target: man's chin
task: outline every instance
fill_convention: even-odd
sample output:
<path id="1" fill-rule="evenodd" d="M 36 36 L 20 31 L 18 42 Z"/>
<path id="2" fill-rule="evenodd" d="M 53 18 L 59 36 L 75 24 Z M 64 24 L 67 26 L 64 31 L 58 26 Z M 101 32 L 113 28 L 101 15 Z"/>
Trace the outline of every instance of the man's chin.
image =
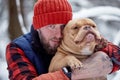
<path id="1" fill-rule="evenodd" d="M 51 43 L 50 46 L 53 50 L 54 49 L 58 47 L 59 45 L 59 43 Z"/>
<path id="2" fill-rule="evenodd" d="M 48 54 L 53 55 L 56 53 L 57 49 L 58 48 L 49 48 L 47 51 Z"/>
<path id="3" fill-rule="evenodd" d="M 57 50 L 58 46 L 59 45 L 51 45 L 48 49 L 48 51 L 47 49 L 48 54 L 55 54 Z"/>
<path id="4" fill-rule="evenodd" d="M 57 42 L 57 44 L 52 42 L 51 43 L 45 44 L 44 43 L 44 47 L 48 54 L 54 55 L 56 52 L 59 45 Z"/>

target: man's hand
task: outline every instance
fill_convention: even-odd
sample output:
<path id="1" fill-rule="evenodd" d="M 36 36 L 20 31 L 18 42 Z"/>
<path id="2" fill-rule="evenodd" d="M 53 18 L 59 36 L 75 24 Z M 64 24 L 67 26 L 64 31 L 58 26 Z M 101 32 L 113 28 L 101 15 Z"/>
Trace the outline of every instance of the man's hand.
<path id="1" fill-rule="evenodd" d="M 72 73 L 72 79 L 71 77 L 72 80 L 81 79 L 88 78 L 97 77 L 104 76 L 108 74 L 112 71 L 113 65 L 110 59 L 107 55 L 106 53 L 100 51 L 95 53 L 91 56 L 91 57 L 86 60 L 81 63 L 83 63 L 83 67 L 79 69 L 75 69 Z"/>

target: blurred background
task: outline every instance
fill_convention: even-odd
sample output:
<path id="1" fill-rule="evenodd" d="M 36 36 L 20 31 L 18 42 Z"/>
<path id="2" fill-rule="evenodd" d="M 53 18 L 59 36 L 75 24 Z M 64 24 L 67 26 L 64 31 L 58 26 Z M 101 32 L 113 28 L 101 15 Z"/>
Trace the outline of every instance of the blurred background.
<path id="1" fill-rule="evenodd" d="M 6 45 L 12 40 L 21 35 L 26 33 L 30 31 L 30 27 L 32 23 L 33 9 L 34 3 L 38 0 L 0 0 L 0 70 L 0 80 L 8 80 L 8 74 L 6 61 L 5 56 Z M 73 18 L 81 18 L 86 17 L 90 18 L 94 20 L 98 26 L 99 30 L 104 37 L 108 40 L 119 46 L 120 46 L 120 0 L 67 0 L 71 3 L 73 10 Z M 110 75 L 108 75 L 108 80 L 120 80 L 120 71 L 118 71 Z"/>

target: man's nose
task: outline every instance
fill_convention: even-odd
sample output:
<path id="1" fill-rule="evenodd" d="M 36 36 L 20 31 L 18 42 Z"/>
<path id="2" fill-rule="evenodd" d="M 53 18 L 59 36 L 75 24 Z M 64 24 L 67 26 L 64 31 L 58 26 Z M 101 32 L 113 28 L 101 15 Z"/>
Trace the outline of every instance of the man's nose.
<path id="1" fill-rule="evenodd" d="M 61 39 L 63 37 L 62 30 L 58 30 L 55 34 L 57 38 Z"/>

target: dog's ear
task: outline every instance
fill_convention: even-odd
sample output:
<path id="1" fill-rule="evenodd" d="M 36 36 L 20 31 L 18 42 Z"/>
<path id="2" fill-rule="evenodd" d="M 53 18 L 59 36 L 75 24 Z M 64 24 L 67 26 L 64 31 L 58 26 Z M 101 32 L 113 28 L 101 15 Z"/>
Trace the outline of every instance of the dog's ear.
<path id="1" fill-rule="evenodd" d="M 108 45 L 108 41 L 102 37 L 101 39 L 95 47 L 94 52 L 96 52 L 104 48 Z"/>

